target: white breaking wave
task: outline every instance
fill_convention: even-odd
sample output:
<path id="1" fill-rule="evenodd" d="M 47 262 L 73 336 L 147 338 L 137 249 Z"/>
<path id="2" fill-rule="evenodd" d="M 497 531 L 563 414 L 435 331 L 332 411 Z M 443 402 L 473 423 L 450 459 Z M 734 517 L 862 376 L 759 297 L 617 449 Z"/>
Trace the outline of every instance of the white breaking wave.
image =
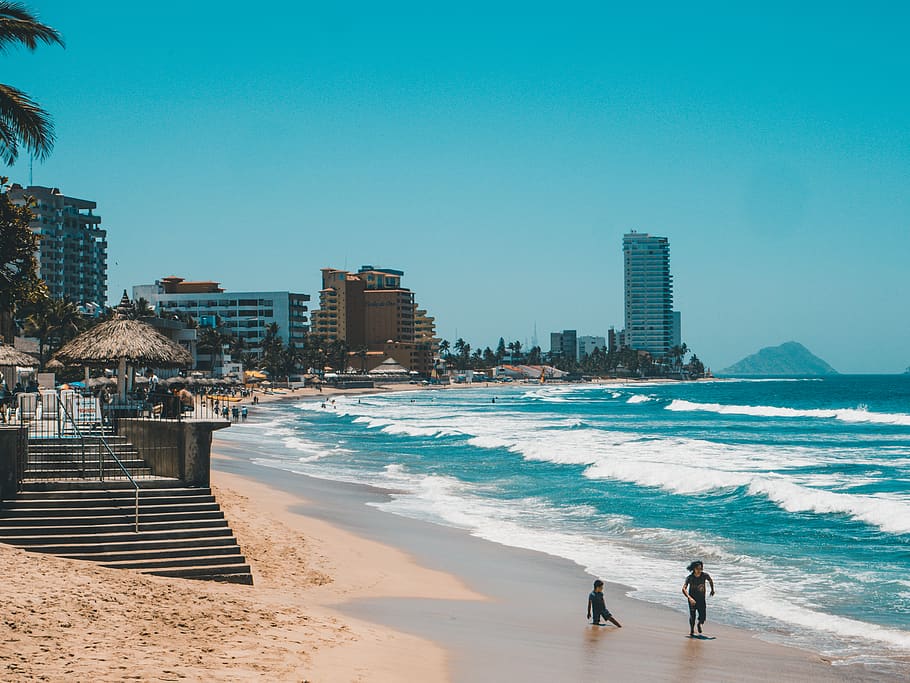
<path id="1" fill-rule="evenodd" d="M 679 495 L 698 495 L 726 489 L 744 489 L 748 495 L 764 497 L 787 512 L 809 512 L 817 514 L 841 514 L 893 534 L 910 534 L 910 498 L 904 497 L 850 493 L 850 488 L 871 484 L 869 473 L 851 475 L 841 474 L 826 481 L 816 469 L 827 462 L 834 472 L 840 463 L 869 463 L 856 452 L 800 447 L 723 444 L 704 440 L 681 438 L 643 438 L 639 435 L 590 428 L 561 416 L 534 415 L 502 409 L 491 412 L 485 402 L 479 412 L 454 409 L 423 400 L 413 402 L 400 400 L 356 403 L 349 397 L 337 400 L 333 415 L 352 417 L 356 423 L 394 435 L 436 438 L 463 435 L 473 447 L 510 450 L 529 460 L 585 466 L 584 476 L 591 479 L 612 479 L 663 490 Z M 885 415 L 860 411 L 802 411 L 764 406 L 730 406 L 694 403 L 676 399 L 667 408 L 673 410 L 752 410 L 756 415 L 781 410 L 784 415 L 807 414 L 815 417 L 851 413 L 864 417 Z M 576 390 L 572 387 L 557 387 L 535 390 L 563 394 Z M 642 402 L 652 399 L 648 395 L 633 394 L 628 401 Z M 321 410 L 315 402 L 302 409 Z M 797 473 L 800 468 L 817 472 Z"/>
<path id="2" fill-rule="evenodd" d="M 688 411 L 699 411 L 727 415 L 740 415 L 766 417 L 837 419 L 844 422 L 886 424 L 904 426 L 910 426 L 910 414 L 898 413 L 879 413 L 870 411 L 864 407 L 833 409 L 800 409 L 772 406 L 729 405 L 713 403 L 697 403 L 675 398 L 665 409 L 679 412 Z"/>
<path id="3" fill-rule="evenodd" d="M 812 512 L 818 514 L 842 514 L 894 534 L 910 534 L 910 498 L 881 495 L 869 495 L 830 491 L 806 485 L 816 480 L 817 475 L 788 472 L 805 466 L 817 466 L 821 457 L 827 457 L 836 464 L 837 454 L 827 450 L 823 455 L 815 449 L 778 447 L 758 450 L 754 447 L 727 445 L 692 439 L 647 439 L 590 429 L 515 437 L 496 435 L 471 438 L 469 444 L 486 448 L 506 448 L 530 460 L 587 466 L 583 475 L 592 479 L 611 479 L 664 490 L 679 495 L 695 495 L 726 489 L 744 488 L 749 495 L 764 497 L 788 512 Z M 839 488 L 868 483 L 868 476 L 852 477 L 842 474 Z"/>
<path id="4" fill-rule="evenodd" d="M 636 404 L 649 402 L 655 399 L 653 397 L 641 394 L 636 394 L 629 397 L 626 403 L 632 404 Z"/>
<path id="5" fill-rule="evenodd" d="M 781 620 L 793 625 L 801 626 L 812 630 L 828 632 L 840 637 L 859 638 L 878 641 L 905 650 L 910 650 L 910 632 L 887 628 L 879 625 L 817 611 L 798 605 L 793 600 L 774 599 L 767 587 L 761 587 L 731 595 L 730 600 L 743 608 L 774 620 Z"/>

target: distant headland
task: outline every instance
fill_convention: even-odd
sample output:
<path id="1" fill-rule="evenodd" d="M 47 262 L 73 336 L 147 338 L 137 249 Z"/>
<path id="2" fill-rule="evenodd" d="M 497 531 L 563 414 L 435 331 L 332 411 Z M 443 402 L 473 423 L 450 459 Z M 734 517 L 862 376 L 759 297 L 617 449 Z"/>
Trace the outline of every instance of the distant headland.
<path id="1" fill-rule="evenodd" d="M 722 370 L 717 374 L 726 375 L 749 376 L 773 376 L 788 375 L 813 376 L 834 375 L 839 373 L 827 363 L 813 354 L 800 343 L 794 341 L 790 341 L 775 347 L 766 347 Z"/>

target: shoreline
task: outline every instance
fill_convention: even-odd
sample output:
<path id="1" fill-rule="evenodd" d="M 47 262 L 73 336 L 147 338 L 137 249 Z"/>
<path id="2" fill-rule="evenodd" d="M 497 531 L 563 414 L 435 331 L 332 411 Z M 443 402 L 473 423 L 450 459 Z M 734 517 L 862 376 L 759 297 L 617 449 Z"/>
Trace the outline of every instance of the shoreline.
<path id="1" fill-rule="evenodd" d="M 566 559 L 486 541 L 462 531 L 367 508 L 367 504 L 387 500 L 387 492 L 366 486 L 320 479 L 259 465 L 231 452 L 229 444 L 220 444 L 214 449 L 222 455 L 212 462 L 215 479 L 227 476 L 235 487 L 265 487 L 297 501 L 281 515 L 283 523 L 312 524 L 313 518 L 348 533 L 403 551 L 417 565 L 448 576 L 480 598 L 466 599 L 435 585 L 433 597 L 373 596 L 366 598 L 354 591 L 349 600 L 334 604 L 339 613 L 435 644 L 446 652 L 451 664 L 449 680 L 502 680 L 510 676 L 525 680 L 575 680 L 609 671 L 623 680 L 640 679 L 669 680 L 697 675 L 701 680 L 812 680 L 887 681 L 889 676 L 871 672 L 858 665 L 833 666 L 820 654 L 759 639 L 752 631 L 709 621 L 705 631 L 718 642 L 689 640 L 687 614 L 625 596 L 626 588 L 607 576 L 607 604 L 625 628 L 595 627 L 579 620 L 592 577 L 578 565 Z"/>

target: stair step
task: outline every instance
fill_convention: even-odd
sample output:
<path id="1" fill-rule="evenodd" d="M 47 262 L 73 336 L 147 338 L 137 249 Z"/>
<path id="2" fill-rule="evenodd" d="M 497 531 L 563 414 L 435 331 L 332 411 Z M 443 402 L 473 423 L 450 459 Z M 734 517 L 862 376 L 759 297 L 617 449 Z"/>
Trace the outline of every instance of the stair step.
<path id="1" fill-rule="evenodd" d="M 0 527 L 0 542 L 5 538 L 34 535 L 38 533 L 56 536 L 83 535 L 94 533 L 100 534 L 130 532 L 134 527 L 132 522 L 124 522 L 99 525 L 91 524 L 72 524 L 56 526 L 30 526 Z M 221 518 L 209 520 L 168 521 L 140 522 L 140 531 L 175 531 L 183 529 L 188 526 L 195 528 L 217 528 L 226 525 L 226 521 Z"/>
<path id="2" fill-rule="evenodd" d="M 125 496 L 123 489 L 108 490 L 103 488 L 99 489 L 72 490 L 68 489 L 49 491 L 24 490 L 16 495 L 15 502 L 22 502 L 32 500 L 70 500 L 78 498 L 97 498 L 103 495 L 120 496 Z M 150 489 L 143 487 L 141 493 L 142 498 L 148 498 L 170 496 L 182 496 L 211 495 L 211 489 L 207 487 L 193 488 L 183 488 L 165 487 Z"/>
<path id="3" fill-rule="evenodd" d="M 201 546 L 195 545 L 179 548 L 156 549 L 143 551 L 139 550 L 133 550 L 117 552 L 109 552 L 73 553 L 69 552 L 57 553 L 60 557 L 91 561 L 104 564 L 106 566 L 115 566 L 110 563 L 127 562 L 134 562 L 158 560 L 165 561 L 183 558 L 192 559 L 221 556 L 242 557 L 240 547 L 234 543 L 230 545 L 218 546 Z"/>
<path id="4" fill-rule="evenodd" d="M 71 557 L 79 556 L 89 560 L 92 555 L 99 554 L 138 551 L 157 551 L 208 548 L 228 546 L 236 546 L 236 542 L 232 535 L 210 537 L 204 536 L 176 539 L 170 538 L 163 540 L 141 540 L 145 538 L 145 534 L 132 535 L 140 540 L 118 542 L 97 543 L 94 539 L 80 543 L 71 543 L 36 545 L 28 545 L 28 551 L 39 552 Z"/>
<path id="5" fill-rule="evenodd" d="M 83 533 L 63 534 L 65 543 L 95 543 L 99 544 L 118 543 L 133 541 L 149 541 L 221 537 L 233 537 L 232 530 L 225 524 L 221 527 L 199 527 L 154 531 L 144 530 L 136 533 L 132 528 L 101 533 Z M 22 535 L 10 536 L 5 533 L 0 535 L 0 541 L 8 544 L 27 549 L 35 545 L 46 545 L 58 539 L 44 535 L 35 535 L 36 528 L 27 528 Z"/>
<path id="6" fill-rule="evenodd" d="M 149 571 L 163 569 L 173 569 L 187 567 L 215 567 L 229 565 L 245 564 L 245 558 L 238 553 L 229 555 L 205 555 L 197 553 L 195 556 L 182 558 L 158 558 L 147 560 L 102 561 L 97 563 L 110 568 L 136 569 Z"/>
<path id="7" fill-rule="evenodd" d="M 252 577 L 249 565 L 242 564 L 240 565 L 230 565 L 218 567 L 186 567 L 178 569 L 144 571 L 147 573 L 167 577 L 197 579 L 223 581 L 241 583 L 252 586 Z"/>
<path id="8" fill-rule="evenodd" d="M 8 508 L 0 512 L 0 519 L 27 518 L 35 517 L 84 516 L 92 517 L 107 514 L 113 514 L 125 509 L 134 510 L 135 500 L 132 496 L 116 501 L 108 501 L 103 505 L 85 505 L 76 500 L 73 506 L 35 507 L 18 507 L 14 509 Z M 140 497 L 139 509 L 141 514 L 148 513 L 161 514 L 175 512 L 209 512 L 221 510 L 216 502 L 182 502 L 155 504 L 148 504 Z"/>
<path id="9" fill-rule="evenodd" d="M 7 525 L 17 527 L 34 526 L 38 527 L 71 525 L 80 526 L 95 526 L 120 522 L 125 519 L 134 520 L 135 510 L 128 506 L 117 508 L 90 508 L 89 514 L 75 514 L 76 510 L 59 510 L 57 515 L 48 514 L 47 510 L 40 510 L 41 516 L 27 516 L 19 514 L 10 517 L 5 513 L 0 513 L 0 535 Z M 191 510 L 164 512 L 149 511 L 140 506 L 139 517 L 141 523 L 158 522 L 224 519 L 224 514 L 217 505 L 208 510 Z"/>
<path id="10" fill-rule="evenodd" d="M 121 507 L 134 503 L 134 494 L 122 493 L 116 496 L 91 498 L 85 497 L 46 500 L 40 499 L 20 500 L 16 499 L 7 504 L 3 509 L 9 512 L 15 512 L 30 513 L 42 510 L 53 510 L 66 507 L 73 509 L 86 509 L 94 507 Z M 140 490 L 140 505 L 142 509 L 153 509 L 157 511 L 162 511 L 171 506 L 192 506 L 211 505 L 217 505 L 214 496 L 209 495 L 187 496 L 150 496 L 148 490 Z"/>

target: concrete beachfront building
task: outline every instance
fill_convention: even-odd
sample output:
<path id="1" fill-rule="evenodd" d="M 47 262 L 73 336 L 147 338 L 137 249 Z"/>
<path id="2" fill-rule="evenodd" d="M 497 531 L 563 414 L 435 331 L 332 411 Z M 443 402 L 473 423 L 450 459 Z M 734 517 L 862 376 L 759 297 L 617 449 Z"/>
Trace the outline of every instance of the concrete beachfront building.
<path id="1" fill-rule="evenodd" d="M 159 313 L 179 313 L 192 316 L 201 328 L 214 327 L 219 322 L 221 328 L 246 342 L 253 354 L 258 353 L 267 328 L 274 323 L 278 325 L 278 334 L 284 343 L 292 343 L 302 346 L 309 327 L 308 312 L 309 295 L 285 291 L 225 291 L 216 281 L 189 281 L 179 277 L 172 276 L 163 278 L 150 285 L 133 286 L 133 301 L 143 297 Z"/>
<path id="2" fill-rule="evenodd" d="M 577 340 L 578 346 L 578 359 L 580 360 L 587 356 L 591 355 L 596 348 L 606 351 L 607 343 L 606 338 L 601 336 L 592 336 L 587 335 L 583 336 L 579 336 Z"/>
<path id="3" fill-rule="evenodd" d="M 633 231 L 623 236 L 625 316 L 624 344 L 632 349 L 646 351 L 655 357 L 664 357 L 673 346 L 678 344 L 681 336 L 680 314 L 673 310 L 673 281 L 669 265 L 669 238 Z"/>
<path id="4" fill-rule="evenodd" d="M 107 300 L 107 233 L 100 227 L 101 217 L 94 213 L 97 202 L 65 196 L 58 188 L 31 185 L 23 188 L 20 184 L 13 184 L 7 194 L 14 205 L 24 206 L 30 197 L 35 200 L 31 209 L 34 215 L 29 228 L 41 237 L 38 255 L 40 276 L 46 283 L 50 297 L 54 299 L 67 299 L 77 304 L 83 312 L 89 315 L 97 315 L 105 308 Z"/>
<path id="5" fill-rule="evenodd" d="M 312 331 L 330 341 L 343 340 L 355 356 L 363 346 L 373 353 L 369 357 L 371 365 L 381 352 L 390 357 L 406 368 L 428 376 L 433 366 L 433 358 L 438 348 L 434 320 L 424 309 L 418 309 L 413 291 L 402 286 L 403 271 L 364 265 L 356 273 L 332 268 L 323 268 L 319 309 L 312 312 Z M 352 366 L 360 368 L 355 361 Z"/>
<path id="6" fill-rule="evenodd" d="M 577 330 L 564 330 L 561 332 L 552 332 L 550 335 L 550 351 L 551 357 L 561 357 L 574 360 L 578 360 Z"/>

